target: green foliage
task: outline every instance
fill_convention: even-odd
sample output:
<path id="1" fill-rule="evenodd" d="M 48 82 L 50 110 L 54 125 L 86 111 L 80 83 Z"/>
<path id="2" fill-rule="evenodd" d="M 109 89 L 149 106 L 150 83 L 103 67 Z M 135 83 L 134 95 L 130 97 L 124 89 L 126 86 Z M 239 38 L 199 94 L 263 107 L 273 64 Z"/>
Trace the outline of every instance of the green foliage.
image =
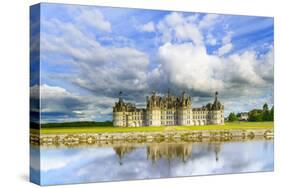
<path id="1" fill-rule="evenodd" d="M 274 119 L 274 109 L 272 106 L 271 110 L 269 110 L 268 105 L 269 104 L 265 103 L 262 110 L 258 109 L 251 110 L 249 113 L 249 121 L 257 122 L 258 121 L 273 121 Z"/>
<path id="2" fill-rule="evenodd" d="M 233 112 L 229 114 L 228 121 L 233 122 L 233 121 L 237 121 L 238 119 L 236 115 L 235 116 L 235 112 L 234 114 Z"/>
<path id="3" fill-rule="evenodd" d="M 263 111 L 259 109 L 253 109 L 255 110 L 251 110 L 249 113 L 249 121 L 254 121 L 252 122 L 261 121 L 263 120 Z"/>
<path id="4" fill-rule="evenodd" d="M 268 104 L 266 102 L 263 106 L 263 111 L 268 111 L 269 109 L 268 108 Z"/>
<path id="5" fill-rule="evenodd" d="M 104 122 L 69 122 L 57 123 L 53 123 L 41 124 L 41 128 L 66 128 L 83 127 L 113 127 L 113 126 L 112 122 L 108 121 Z"/>
<path id="6" fill-rule="evenodd" d="M 262 120 L 265 121 L 272 121 L 270 114 L 270 111 L 268 110 L 264 111 L 263 112 Z"/>

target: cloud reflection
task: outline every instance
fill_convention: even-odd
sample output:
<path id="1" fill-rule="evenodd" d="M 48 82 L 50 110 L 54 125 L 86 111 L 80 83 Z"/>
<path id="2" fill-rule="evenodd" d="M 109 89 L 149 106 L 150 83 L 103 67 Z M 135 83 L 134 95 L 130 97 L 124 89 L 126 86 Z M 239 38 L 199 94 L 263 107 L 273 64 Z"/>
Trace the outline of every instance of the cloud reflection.
<path id="1" fill-rule="evenodd" d="M 214 174 L 247 172 L 264 171 L 269 171 L 273 170 L 273 141 L 253 141 L 249 142 L 217 143 L 208 144 L 206 143 L 192 144 L 151 144 L 145 147 L 135 147 L 133 146 L 109 148 L 81 148 L 41 149 L 41 182 L 43 185 L 56 184 L 80 183 L 102 181 L 126 180 L 133 179 L 158 178 Z"/>

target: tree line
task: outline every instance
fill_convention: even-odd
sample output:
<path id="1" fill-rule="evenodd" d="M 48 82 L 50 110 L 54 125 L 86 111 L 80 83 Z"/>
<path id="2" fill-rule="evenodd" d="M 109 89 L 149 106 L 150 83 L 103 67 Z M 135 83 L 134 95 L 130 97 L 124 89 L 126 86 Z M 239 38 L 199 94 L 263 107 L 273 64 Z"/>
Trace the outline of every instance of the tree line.
<path id="1" fill-rule="evenodd" d="M 263 109 L 255 109 L 251 110 L 248 114 L 248 121 L 254 122 L 263 121 L 273 121 L 274 119 L 274 105 L 270 110 L 267 103 L 265 103 L 262 108 Z M 236 114 L 233 112 L 231 113 L 230 113 L 228 117 L 228 121 L 238 121 L 239 119 L 238 114 Z"/>
<path id="2" fill-rule="evenodd" d="M 41 124 L 41 128 L 63 128 L 80 127 L 113 127 L 113 123 L 111 121 L 101 122 L 95 122 L 85 121 L 83 122 L 69 122 L 53 123 L 49 123 Z"/>

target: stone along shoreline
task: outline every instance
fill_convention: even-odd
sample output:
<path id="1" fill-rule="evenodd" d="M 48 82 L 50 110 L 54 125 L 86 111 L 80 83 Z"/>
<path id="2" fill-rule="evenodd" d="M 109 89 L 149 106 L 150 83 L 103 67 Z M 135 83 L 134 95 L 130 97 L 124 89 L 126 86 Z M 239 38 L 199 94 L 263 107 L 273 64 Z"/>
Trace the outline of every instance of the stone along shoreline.
<path id="1" fill-rule="evenodd" d="M 41 135 L 33 133 L 30 134 L 30 142 L 32 145 L 49 146 L 68 146 L 89 145 L 98 146 L 101 144 L 108 144 L 108 145 L 116 143 L 140 143 L 163 142 L 204 142 L 227 141 L 243 141 L 257 139 L 273 139 L 274 134 L 273 132 L 273 128 L 268 129 L 252 129 L 230 130 L 203 130 L 173 131 L 151 132 L 129 132 L 107 133 L 108 132 L 100 133 L 90 133 L 68 134 L 41 134 Z"/>

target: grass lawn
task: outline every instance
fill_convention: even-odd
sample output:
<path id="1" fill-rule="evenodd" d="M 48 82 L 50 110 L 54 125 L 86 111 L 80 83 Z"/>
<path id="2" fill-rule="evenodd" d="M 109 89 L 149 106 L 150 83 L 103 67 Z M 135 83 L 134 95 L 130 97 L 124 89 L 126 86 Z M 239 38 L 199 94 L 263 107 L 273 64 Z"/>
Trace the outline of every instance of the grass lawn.
<path id="1" fill-rule="evenodd" d="M 80 127 L 82 126 L 74 127 L 75 126 L 69 127 L 55 127 L 41 128 L 41 134 L 61 134 L 94 133 L 101 133 L 106 132 L 110 133 L 117 132 L 149 132 L 166 131 L 170 131 L 193 130 L 222 130 L 245 129 L 269 129 L 273 128 L 273 122 L 226 122 L 225 125 L 215 125 L 193 126 L 170 126 L 148 127 L 124 127 L 124 128 L 108 126 Z M 31 132 L 35 133 L 39 131 L 37 130 L 31 129 Z"/>

